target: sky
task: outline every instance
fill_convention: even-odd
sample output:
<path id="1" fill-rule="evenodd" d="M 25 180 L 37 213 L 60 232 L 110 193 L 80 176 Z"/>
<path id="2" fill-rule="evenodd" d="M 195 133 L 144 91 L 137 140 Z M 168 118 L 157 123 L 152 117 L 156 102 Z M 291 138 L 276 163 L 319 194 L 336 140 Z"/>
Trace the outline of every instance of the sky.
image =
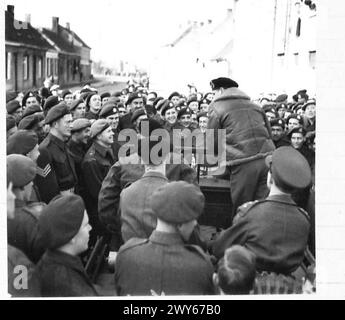
<path id="1" fill-rule="evenodd" d="M 153 54 L 156 49 L 175 39 L 188 21 L 205 21 L 209 19 L 218 20 L 226 15 L 226 10 L 232 2 L 228 0 L 201 1 L 191 0 L 159 0 L 148 0 L 144 1 L 134 0 L 129 1 L 107 0 L 99 0 L 90 2 L 82 1 L 60 0 L 56 2 L 43 0 L 5 0 L 6 7 L 9 3 L 15 6 L 15 19 L 24 20 L 26 14 L 31 14 L 31 24 L 36 27 L 51 27 L 53 15 L 59 17 L 62 26 L 69 22 L 72 30 L 76 32 L 91 48 L 91 59 L 103 61 L 110 65 L 121 59 L 140 64 Z"/>

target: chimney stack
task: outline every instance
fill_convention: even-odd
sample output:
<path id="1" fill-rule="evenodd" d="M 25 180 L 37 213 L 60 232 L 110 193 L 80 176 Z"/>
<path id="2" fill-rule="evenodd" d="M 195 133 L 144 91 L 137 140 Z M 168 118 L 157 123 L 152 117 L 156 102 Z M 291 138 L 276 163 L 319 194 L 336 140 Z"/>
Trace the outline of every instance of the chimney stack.
<path id="1" fill-rule="evenodd" d="M 14 19 L 14 5 L 7 5 L 7 10 L 9 14 L 10 12 L 10 14 Z"/>
<path id="2" fill-rule="evenodd" d="M 31 14 L 26 14 L 25 17 L 25 22 L 28 22 L 26 23 L 31 24 Z"/>
<path id="3" fill-rule="evenodd" d="M 58 33 L 59 18 L 57 17 L 52 17 L 52 30 L 54 33 Z"/>
<path id="4" fill-rule="evenodd" d="M 70 30 L 70 23 L 68 22 L 66 22 L 66 29 L 69 30 Z"/>

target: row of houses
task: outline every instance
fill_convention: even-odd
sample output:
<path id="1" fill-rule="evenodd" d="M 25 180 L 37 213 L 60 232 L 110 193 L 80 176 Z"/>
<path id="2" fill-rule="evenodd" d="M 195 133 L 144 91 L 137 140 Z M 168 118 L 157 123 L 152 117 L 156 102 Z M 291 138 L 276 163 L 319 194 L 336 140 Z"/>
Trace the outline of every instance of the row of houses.
<path id="1" fill-rule="evenodd" d="M 59 17 L 53 17 L 51 28 L 34 28 L 31 24 L 31 19 L 30 15 L 26 15 L 25 21 L 20 21 L 15 19 L 14 10 L 14 6 L 8 5 L 5 14 L 6 79 L 6 91 L 24 91 L 28 89 L 41 87 L 46 79 L 50 79 L 55 83 L 62 85 L 67 85 L 76 84 L 89 79 L 91 75 L 91 66 L 90 53 L 91 49 L 75 32 L 71 30 L 69 22 L 65 27 L 59 25 Z"/>
<path id="2" fill-rule="evenodd" d="M 158 90 L 165 91 L 163 84 L 167 84 L 170 88 L 186 91 L 186 84 L 195 85 L 201 92 L 210 90 L 208 83 L 213 77 L 226 76 L 232 77 L 238 81 L 243 89 L 253 96 L 257 96 L 264 92 L 284 92 L 291 94 L 300 89 L 308 89 L 310 93 L 315 93 L 316 45 L 316 15 L 317 1 L 313 1 L 313 6 L 306 5 L 307 1 L 297 0 L 231 0 L 229 4 L 229 8 L 220 21 L 209 20 L 189 22 L 172 41 L 161 47 L 152 61 L 150 72 L 150 83 Z"/>

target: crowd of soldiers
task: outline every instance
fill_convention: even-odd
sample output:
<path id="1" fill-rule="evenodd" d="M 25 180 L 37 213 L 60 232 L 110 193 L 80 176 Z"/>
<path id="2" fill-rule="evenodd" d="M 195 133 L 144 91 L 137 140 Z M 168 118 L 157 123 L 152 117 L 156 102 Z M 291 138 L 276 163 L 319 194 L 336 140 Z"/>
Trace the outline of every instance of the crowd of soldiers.
<path id="1" fill-rule="evenodd" d="M 8 244 L 8 279 L 9 293 L 13 296 L 94 296 L 104 295 L 104 289 L 92 282 L 85 270 L 85 264 L 98 239 L 103 236 L 108 245 L 108 261 L 114 266 L 113 295 L 200 295 L 264 293 L 262 280 L 282 284 L 277 292 L 303 292 L 306 283 L 315 284 L 313 271 L 300 277 L 300 268 L 308 247 L 314 254 L 315 99 L 309 99 L 306 90 L 299 91 L 289 100 L 286 94 L 264 96 L 254 102 L 238 88 L 238 84 L 228 77 L 211 80 L 211 91 L 206 93 L 194 92 L 184 95 L 176 91 L 166 98 L 142 86 L 130 85 L 120 91 L 102 93 L 88 85 L 77 91 L 61 90 L 58 85 L 22 94 L 8 95 L 6 103 L 8 209 L 7 214 Z M 232 226 L 207 238 L 197 222 L 205 207 L 205 197 L 198 185 L 195 166 L 184 159 L 180 149 L 175 148 L 173 137 L 176 129 L 182 130 L 181 140 L 196 130 L 206 137 L 209 130 L 225 129 L 226 135 L 226 170 L 219 178 L 230 180 L 232 208 L 231 216 Z M 151 151 L 161 145 L 159 162 L 140 148 L 134 152 L 120 153 L 128 142 L 120 137 L 126 129 L 134 132 L 137 139 Z M 24 265 L 28 271 L 27 287 L 17 285 L 16 265 Z M 158 138 L 154 129 L 165 129 L 166 136 Z M 144 123 L 149 127 L 148 132 L 143 132 Z"/>

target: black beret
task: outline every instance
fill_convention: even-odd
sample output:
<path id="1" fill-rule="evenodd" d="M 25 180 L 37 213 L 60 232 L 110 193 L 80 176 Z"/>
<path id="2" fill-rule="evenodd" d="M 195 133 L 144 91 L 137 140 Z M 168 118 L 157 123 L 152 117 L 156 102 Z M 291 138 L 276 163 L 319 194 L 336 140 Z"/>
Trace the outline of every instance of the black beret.
<path id="1" fill-rule="evenodd" d="M 80 92 L 82 94 L 86 93 L 90 93 L 93 92 L 91 89 L 87 88 L 83 88 Z"/>
<path id="2" fill-rule="evenodd" d="M 88 93 L 88 94 L 85 100 L 86 106 L 89 106 L 89 104 L 91 97 L 97 94 L 98 93 L 91 91 L 93 92 Z"/>
<path id="3" fill-rule="evenodd" d="M 65 103 L 66 102 L 60 102 L 60 103 L 49 110 L 47 115 L 45 119 L 45 124 L 50 124 L 53 122 L 58 120 L 68 114 L 70 114 L 70 111 L 68 107 Z"/>
<path id="4" fill-rule="evenodd" d="M 37 104 L 33 104 L 26 108 L 25 109 L 23 113 L 23 118 L 25 117 L 33 114 L 42 112 L 42 108 Z"/>
<path id="5" fill-rule="evenodd" d="M 176 106 L 176 109 L 179 110 L 180 110 L 185 107 L 187 107 L 187 103 L 183 98 L 181 101 L 180 100 Z"/>
<path id="6" fill-rule="evenodd" d="M 108 101 L 109 102 L 105 103 L 100 112 L 99 115 L 100 118 L 105 118 L 114 114 L 118 113 L 118 111 L 116 103 L 115 103 Z"/>
<path id="7" fill-rule="evenodd" d="M 110 126 L 109 122 L 105 119 L 99 119 L 95 121 L 94 121 L 91 126 L 91 138 L 95 138 L 97 135 L 101 133 L 105 130 Z"/>
<path id="8" fill-rule="evenodd" d="M 146 114 L 144 109 L 139 109 L 135 111 L 131 117 L 131 123 L 135 122 L 140 116 L 145 115 L 146 115 Z"/>
<path id="9" fill-rule="evenodd" d="M 187 108 L 185 107 L 183 108 L 178 112 L 177 117 L 179 120 L 183 115 L 187 114 L 192 115 L 192 110 L 187 107 Z"/>
<path id="10" fill-rule="evenodd" d="M 140 93 L 136 92 L 134 92 L 130 94 L 127 100 L 126 105 L 127 105 L 131 104 L 133 100 L 140 98 L 143 98 L 145 104 L 145 100 L 143 94 L 139 92 Z"/>
<path id="11" fill-rule="evenodd" d="M 6 115 L 6 131 L 8 131 L 16 126 L 16 121 L 14 117 L 15 116 L 10 115 Z"/>
<path id="12" fill-rule="evenodd" d="M 159 101 L 164 100 L 164 98 L 160 96 L 160 97 L 155 98 L 155 99 L 152 104 L 152 106 L 156 108 L 157 109 L 156 107 Z"/>
<path id="13" fill-rule="evenodd" d="M 311 182 L 311 170 L 309 165 L 307 161 L 303 155 L 297 150 L 292 147 L 288 146 L 284 146 L 275 150 L 272 155 L 266 156 L 266 163 L 268 167 L 271 167 L 271 171 L 273 179 L 281 184 L 290 188 L 298 189 L 302 189 L 307 187 Z"/>
<path id="14" fill-rule="evenodd" d="M 187 102 L 187 106 L 192 102 L 198 102 L 197 98 L 194 94 L 193 96 L 189 98 Z"/>
<path id="15" fill-rule="evenodd" d="M 292 128 L 287 134 L 287 136 L 290 140 L 292 135 L 294 133 L 301 133 L 304 137 L 306 134 L 306 130 L 301 126 L 297 126 L 299 127 Z"/>
<path id="16" fill-rule="evenodd" d="M 286 120 L 287 123 L 289 123 L 289 120 L 292 119 L 297 119 L 301 125 L 303 121 L 303 120 L 301 116 L 297 114 L 294 114 L 294 113 L 290 115 Z"/>
<path id="17" fill-rule="evenodd" d="M 61 95 L 63 99 L 64 99 L 66 95 L 71 94 L 73 93 L 68 89 L 64 89 L 66 90 L 63 90 Z"/>
<path id="18" fill-rule="evenodd" d="M 48 205 L 43 208 L 38 223 L 39 228 L 38 235 L 38 239 L 48 249 L 56 249 L 68 243 L 79 231 L 83 221 L 85 210 L 85 206 L 81 197 L 77 195 L 71 194 L 72 195 L 59 196 L 52 199 Z"/>
<path id="19" fill-rule="evenodd" d="M 267 112 L 271 112 L 276 114 L 276 110 L 274 105 L 270 104 L 265 104 L 262 108 L 265 113 Z"/>
<path id="20" fill-rule="evenodd" d="M 22 100 L 22 106 L 25 106 L 26 104 L 26 100 L 30 97 L 36 97 L 37 101 L 40 102 L 41 102 L 41 100 L 39 96 L 35 93 L 32 91 L 28 91 L 24 96 Z"/>
<path id="21" fill-rule="evenodd" d="M 29 130 L 33 129 L 35 125 L 44 120 L 44 116 L 42 114 L 38 113 L 24 117 L 18 124 L 18 129 Z"/>
<path id="22" fill-rule="evenodd" d="M 102 101 L 103 99 L 104 98 L 109 97 L 112 95 L 108 92 L 106 92 L 100 95 L 101 99 Z"/>
<path id="23" fill-rule="evenodd" d="M 227 88 L 238 87 L 238 83 L 235 81 L 229 78 L 223 77 L 222 77 L 215 79 L 211 80 L 210 85 L 212 89 L 212 90 L 216 90 L 222 87 L 226 89 Z"/>
<path id="24" fill-rule="evenodd" d="M 173 104 L 170 100 L 165 100 L 161 108 L 161 115 L 163 115 L 164 116 L 167 110 L 174 108 L 175 108 L 174 102 Z"/>
<path id="25" fill-rule="evenodd" d="M 205 200 L 204 196 L 199 187 L 184 181 L 174 181 L 166 184 L 156 190 L 151 197 L 151 207 L 155 215 L 162 220 L 169 223 L 180 224 L 188 222 L 198 218 L 201 214 L 203 212 Z"/>
<path id="26" fill-rule="evenodd" d="M 11 154 L 6 157 L 7 167 L 7 181 L 13 183 L 13 187 L 19 187 L 17 188 L 23 187 L 33 181 L 36 175 L 37 171 L 37 165 L 29 158 L 23 155 L 19 154 Z"/>
<path id="27" fill-rule="evenodd" d="M 279 94 L 275 100 L 275 102 L 279 103 L 280 102 L 285 102 L 287 100 L 288 96 L 287 94 L 280 94 L 280 96 Z"/>
<path id="28" fill-rule="evenodd" d="M 7 142 L 7 155 L 12 154 L 16 154 L 27 155 L 30 151 L 34 149 L 38 142 L 38 138 L 36 133 L 34 131 L 28 130 L 19 130 L 11 136 L 9 138 Z"/>
<path id="29" fill-rule="evenodd" d="M 278 119 L 274 119 L 270 121 L 270 123 L 271 127 L 278 126 L 279 126 L 283 129 L 285 129 L 285 121 L 282 119 L 280 118 L 276 118 Z"/>
<path id="30" fill-rule="evenodd" d="M 59 103 L 59 98 L 56 96 L 52 96 L 48 97 L 44 104 L 43 109 L 45 112 L 46 113 L 53 107 Z"/>
<path id="31" fill-rule="evenodd" d="M 208 119 L 208 115 L 207 112 L 201 112 L 197 114 L 197 119 L 199 122 L 199 118 L 203 117 L 207 117 Z"/>
<path id="32" fill-rule="evenodd" d="M 209 101 L 207 99 L 203 99 L 199 101 L 199 107 L 201 104 L 205 104 L 209 105 Z"/>
<path id="33" fill-rule="evenodd" d="M 309 100 L 304 104 L 302 108 L 304 109 L 302 110 L 305 110 L 307 106 L 311 105 L 315 105 L 316 107 L 316 100 L 315 99 L 311 99 Z"/>
<path id="34" fill-rule="evenodd" d="M 122 96 L 122 92 L 121 91 L 117 91 L 115 92 L 110 96 L 117 97 L 121 97 Z"/>
<path id="35" fill-rule="evenodd" d="M 276 107 L 276 109 L 277 111 L 282 108 L 288 109 L 286 108 L 288 107 L 286 103 L 278 103 Z"/>
<path id="36" fill-rule="evenodd" d="M 180 99 L 181 95 L 177 92 L 173 92 L 173 94 L 172 92 L 168 98 L 168 100 L 170 100 L 175 96 L 179 97 Z"/>
<path id="37" fill-rule="evenodd" d="M 88 127 L 91 127 L 91 123 L 89 119 L 84 118 L 80 118 L 73 121 L 72 126 L 71 132 L 74 132 L 82 130 Z"/>
<path id="38" fill-rule="evenodd" d="M 10 114 L 14 113 L 17 109 L 21 108 L 21 106 L 19 102 L 20 101 L 14 100 L 9 101 L 6 105 L 7 113 Z"/>
<path id="39" fill-rule="evenodd" d="M 157 111 L 161 110 L 162 107 L 166 101 L 170 101 L 166 99 L 162 99 L 158 101 L 155 107 Z"/>
<path id="40" fill-rule="evenodd" d="M 84 103 L 84 100 L 80 98 L 75 100 L 71 103 L 70 110 L 71 111 L 72 111 L 77 108 L 79 104 Z"/>

